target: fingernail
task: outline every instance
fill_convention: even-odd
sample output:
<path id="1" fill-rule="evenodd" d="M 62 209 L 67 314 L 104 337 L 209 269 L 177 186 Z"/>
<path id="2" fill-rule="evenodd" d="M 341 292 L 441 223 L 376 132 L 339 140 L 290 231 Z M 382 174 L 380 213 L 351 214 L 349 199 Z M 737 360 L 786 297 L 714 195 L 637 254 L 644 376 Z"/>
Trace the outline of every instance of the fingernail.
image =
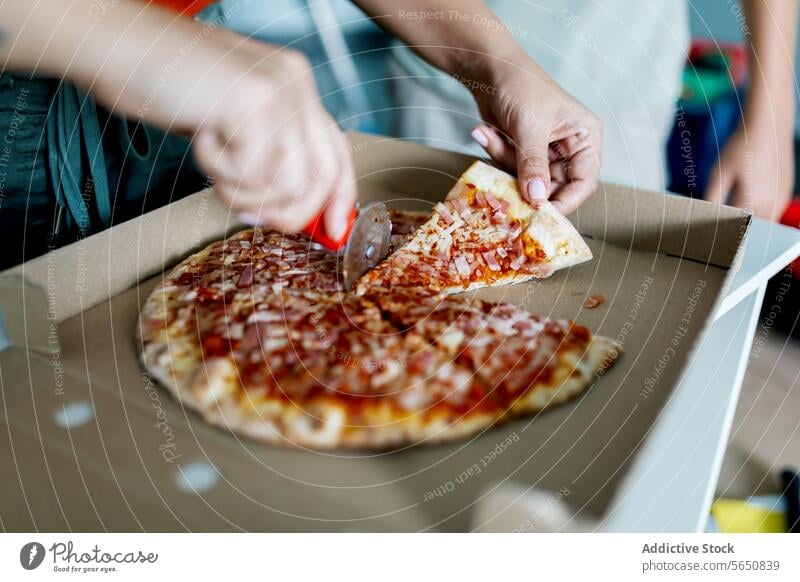
<path id="1" fill-rule="evenodd" d="M 260 220 L 258 215 L 254 213 L 248 212 L 240 212 L 237 216 L 240 222 L 244 223 L 251 226 L 256 226 L 260 224 Z"/>
<path id="2" fill-rule="evenodd" d="M 546 188 L 544 182 L 541 178 L 535 178 L 529 182 L 527 188 L 529 197 L 532 199 L 546 199 L 547 195 Z"/>
<path id="3" fill-rule="evenodd" d="M 473 140 L 481 146 L 485 148 L 489 146 L 489 141 L 487 137 L 483 132 L 476 128 L 471 132 L 471 136 Z"/>

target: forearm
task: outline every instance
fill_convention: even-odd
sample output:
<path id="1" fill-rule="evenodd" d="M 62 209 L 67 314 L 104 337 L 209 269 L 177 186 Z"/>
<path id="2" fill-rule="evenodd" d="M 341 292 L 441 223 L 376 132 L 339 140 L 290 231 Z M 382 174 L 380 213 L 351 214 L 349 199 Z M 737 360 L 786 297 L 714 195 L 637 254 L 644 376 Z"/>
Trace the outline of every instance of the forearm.
<path id="1" fill-rule="evenodd" d="M 777 131 L 782 132 L 778 137 L 792 138 L 794 131 L 796 93 L 794 59 L 797 30 L 798 4 L 796 0 L 744 0 L 743 4 L 747 21 L 746 38 L 750 55 L 750 81 L 747 102 L 745 108 L 745 120 L 748 125 L 766 124 L 775 125 Z"/>
<path id="2" fill-rule="evenodd" d="M 137 109 L 133 93 L 156 82 L 169 63 L 182 58 L 190 46 L 193 53 L 207 53 L 210 42 L 202 32 L 202 25 L 165 9 L 134 0 L 118 0 L 99 12 L 96 0 L 37 0 L 6 0 L 0 6 L 0 27 L 3 33 L 0 54 L 5 70 L 25 70 L 64 78 L 94 93 L 128 114 Z"/>
<path id="3" fill-rule="evenodd" d="M 402 40 L 423 58 L 436 67 L 452 75 L 473 79 L 478 78 L 490 80 L 495 65 L 501 62 L 523 63 L 527 65 L 532 62 L 525 57 L 525 53 L 482 0 L 405 0 L 399 3 L 394 0 L 354 0 L 363 10 L 375 18 L 379 25 Z"/>
<path id="4" fill-rule="evenodd" d="M 97 12 L 97 4 L 91 0 L 75 0 L 68 2 L 57 0 L 6 0 L 0 7 L 0 19 L 4 39 L 0 47 L 0 54 L 6 69 L 33 70 L 40 73 L 54 75 L 79 82 L 91 82 L 99 71 L 109 65 L 128 68 L 136 55 L 145 52 L 151 43 L 144 36 L 144 30 L 154 37 L 158 29 L 149 27 L 167 24 L 174 18 L 158 9 L 146 8 L 142 3 L 125 0 L 116 3 L 102 13 Z M 141 42 L 138 46 L 133 42 L 137 40 Z"/>
<path id="5" fill-rule="evenodd" d="M 130 117 L 139 117 L 152 124 L 182 132 L 194 131 L 221 103 L 216 96 L 239 81 L 238 66 L 253 48 L 239 36 L 224 30 L 215 30 L 216 25 L 199 23 L 157 6 L 134 0 L 119 0 L 109 3 L 99 12 L 97 0 L 74 0 L 69 4 L 61 0 L 6 0 L 0 7 L 0 27 L 4 33 L 0 51 L 6 70 L 28 70 L 63 78 L 92 93 L 100 103 Z M 258 42 L 256 67 L 266 69 L 275 62 L 273 55 L 287 52 L 276 46 Z"/>

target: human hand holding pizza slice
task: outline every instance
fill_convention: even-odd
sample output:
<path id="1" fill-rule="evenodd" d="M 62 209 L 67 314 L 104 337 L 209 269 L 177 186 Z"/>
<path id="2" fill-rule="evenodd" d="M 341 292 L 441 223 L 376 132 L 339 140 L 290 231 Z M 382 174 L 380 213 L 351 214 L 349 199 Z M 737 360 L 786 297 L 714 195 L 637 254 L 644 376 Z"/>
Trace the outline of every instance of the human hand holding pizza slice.
<path id="1" fill-rule="evenodd" d="M 549 199 L 558 210 L 565 214 L 571 213 L 594 192 L 599 181 L 601 161 L 602 121 L 562 89 L 528 58 L 523 64 L 501 63 L 495 65 L 492 75 L 496 78 L 494 92 L 476 92 L 475 98 L 485 123 L 476 127 L 472 133 L 473 140 L 484 148 L 496 163 L 517 174 L 522 194 L 529 202 L 535 199 Z"/>

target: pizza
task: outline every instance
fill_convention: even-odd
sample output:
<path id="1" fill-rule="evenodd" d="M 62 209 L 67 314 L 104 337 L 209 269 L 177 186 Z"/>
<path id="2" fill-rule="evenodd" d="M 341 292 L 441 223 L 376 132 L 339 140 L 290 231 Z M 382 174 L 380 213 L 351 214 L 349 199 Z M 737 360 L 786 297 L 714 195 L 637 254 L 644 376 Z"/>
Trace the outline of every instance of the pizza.
<path id="1" fill-rule="evenodd" d="M 520 283 L 531 279 L 548 277 L 557 270 L 590 260 L 593 254 L 571 223 L 546 200 L 537 201 L 533 206 L 522 199 L 515 178 L 478 160 L 461 177 L 443 202 L 437 203 L 430 219 L 418 229 L 406 245 L 396 251 L 386 260 L 362 277 L 357 287 L 357 293 L 364 294 L 371 288 L 415 287 L 454 293 L 491 285 Z"/>
<path id="2" fill-rule="evenodd" d="M 266 443 L 309 448 L 395 449 L 419 443 L 432 444 L 470 436 L 520 415 L 534 413 L 576 397 L 592 384 L 596 373 L 612 365 L 620 353 L 618 345 L 573 322 L 536 316 L 513 304 L 489 302 L 452 293 L 451 279 L 422 279 L 421 271 L 407 270 L 410 279 L 364 276 L 356 293 L 344 290 L 336 254 L 320 249 L 303 235 L 288 235 L 256 228 L 245 230 L 186 259 L 162 279 L 141 308 L 138 333 L 145 367 L 185 406 L 198 412 L 210 423 Z M 536 233 L 534 211 L 523 217 L 509 205 L 498 205 L 510 220 L 493 223 L 495 229 L 520 228 L 545 252 L 537 264 L 526 251 L 500 263 L 503 267 L 520 266 L 505 278 L 481 264 L 480 284 L 495 284 L 521 277 L 542 276 L 563 264 L 574 264 L 585 251 L 568 239 L 565 253 Z M 432 222 L 431 214 L 391 211 L 393 257 L 411 250 L 420 256 L 419 239 Z M 460 199 L 468 209 L 488 185 L 481 181 L 447 198 L 446 205 Z M 452 246 L 468 255 L 467 237 L 456 237 Z M 475 240 L 494 240 L 491 234 L 481 234 Z M 472 286 L 464 279 L 457 279 L 463 289 Z M 471 231 L 466 219 L 460 230 Z"/>
<path id="3" fill-rule="evenodd" d="M 463 363 L 485 384 L 491 384 L 493 389 L 490 395 L 520 413 L 541 411 L 550 404 L 549 399 L 557 394 L 562 399 L 579 394 L 592 380 L 596 373 L 611 366 L 619 354 L 616 342 L 601 336 L 593 336 L 588 329 L 569 321 L 536 316 L 513 304 L 489 302 L 464 296 L 443 296 L 434 297 L 401 291 L 380 296 L 378 303 L 390 321 L 403 331 L 412 331 L 447 352 L 451 358 Z M 537 388 L 530 390 L 532 380 Z"/>

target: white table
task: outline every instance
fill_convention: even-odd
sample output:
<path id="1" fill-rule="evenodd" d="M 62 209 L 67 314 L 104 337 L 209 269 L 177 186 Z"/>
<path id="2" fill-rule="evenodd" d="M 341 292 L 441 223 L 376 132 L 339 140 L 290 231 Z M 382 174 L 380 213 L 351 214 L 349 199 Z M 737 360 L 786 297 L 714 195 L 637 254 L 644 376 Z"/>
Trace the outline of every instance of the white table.
<path id="1" fill-rule="evenodd" d="M 800 231 L 754 218 L 747 241 L 742 265 L 727 295 L 715 315 L 714 321 L 694 355 L 681 382 L 676 388 L 636 459 L 617 496 L 599 527 L 604 530 L 622 532 L 687 532 L 704 531 L 728 439 L 768 280 L 800 254 Z"/>

